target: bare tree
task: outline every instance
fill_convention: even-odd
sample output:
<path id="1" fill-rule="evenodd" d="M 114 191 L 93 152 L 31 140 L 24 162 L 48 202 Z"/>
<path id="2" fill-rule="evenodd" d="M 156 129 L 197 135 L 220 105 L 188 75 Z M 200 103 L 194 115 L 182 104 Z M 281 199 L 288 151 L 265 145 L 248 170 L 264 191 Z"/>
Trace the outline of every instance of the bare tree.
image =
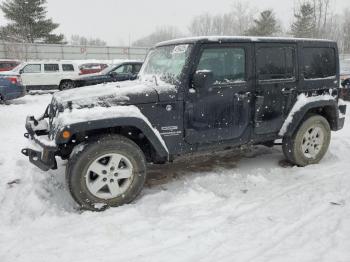
<path id="1" fill-rule="evenodd" d="M 343 17 L 344 21 L 343 21 L 341 33 L 342 37 L 341 42 L 342 40 L 342 49 L 343 53 L 347 53 L 350 54 L 350 16 L 348 15 L 350 11 L 349 9 L 345 9 L 347 10 L 344 10 L 344 14 Z"/>
<path id="2" fill-rule="evenodd" d="M 247 2 L 243 3 L 237 0 L 232 6 L 231 10 L 228 12 L 223 14 L 211 15 L 209 13 L 205 13 L 195 17 L 192 21 L 189 27 L 189 31 L 192 35 L 196 36 L 207 35 L 243 35 L 246 30 L 253 24 L 254 18 L 255 9 L 250 8 Z"/>
<path id="3" fill-rule="evenodd" d="M 79 45 L 86 46 L 90 45 L 91 46 L 106 46 L 107 44 L 106 42 L 98 38 L 88 38 L 83 36 L 77 35 L 72 35 L 71 37 L 70 44 L 75 45 Z"/>
<path id="4" fill-rule="evenodd" d="M 330 9 L 331 3 L 335 1 L 333 0 L 312 0 L 314 12 L 314 19 L 316 27 L 316 36 L 321 38 L 325 38 L 327 34 L 327 25 L 329 25 L 329 20 L 332 15 L 332 11 Z"/>
<path id="5" fill-rule="evenodd" d="M 165 27 L 160 27 L 158 28 L 152 33 L 147 36 L 137 40 L 131 44 L 133 45 L 131 46 L 147 47 L 152 46 L 157 43 L 159 42 L 168 40 L 176 38 L 183 36 L 183 35 L 176 27 L 172 26 L 163 26 Z"/>

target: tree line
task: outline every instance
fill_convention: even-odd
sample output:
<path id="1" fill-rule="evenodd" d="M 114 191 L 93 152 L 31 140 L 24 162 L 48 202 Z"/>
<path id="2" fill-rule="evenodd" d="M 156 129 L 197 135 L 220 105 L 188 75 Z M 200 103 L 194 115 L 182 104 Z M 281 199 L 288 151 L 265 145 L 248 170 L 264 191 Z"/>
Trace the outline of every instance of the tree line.
<path id="1" fill-rule="evenodd" d="M 188 36 L 221 35 L 265 36 L 281 36 L 305 38 L 312 38 L 331 39 L 337 41 L 341 51 L 350 53 L 350 9 L 343 10 L 343 14 L 336 14 L 334 11 L 335 0 L 305 0 L 295 4 L 294 10 L 294 16 L 291 23 L 288 28 L 283 28 L 282 24 L 272 8 L 260 11 L 250 6 L 248 2 L 235 1 L 232 6 L 230 11 L 226 13 L 213 15 L 208 13 L 201 14 L 193 18 L 188 27 L 188 33 L 183 33 L 174 26 L 165 26 L 158 28 L 151 34 L 134 42 L 133 46 L 150 46 L 160 41 L 163 41 L 178 37 Z"/>
<path id="2" fill-rule="evenodd" d="M 7 25 L 0 26 L 0 40 L 11 42 L 30 43 L 62 44 L 68 43 L 74 45 L 81 45 L 85 46 L 89 45 L 98 46 L 106 46 L 106 42 L 98 38 L 88 38 L 77 34 L 71 36 L 70 40 L 67 40 L 63 34 L 55 34 L 54 32 L 59 26 L 59 24 L 54 22 L 51 18 L 47 18 L 47 12 L 46 8 L 47 0 L 6 0 L 4 3 L 0 4 L 0 8 L 8 22 Z"/>
<path id="3" fill-rule="evenodd" d="M 185 36 L 224 35 L 269 36 L 288 36 L 308 38 L 316 38 L 331 39 L 337 41 L 341 51 L 350 53 L 350 9 L 344 10 L 344 14 L 336 14 L 334 11 L 336 0 L 301 0 L 295 4 L 293 21 L 288 28 L 284 28 L 281 22 L 276 15 L 274 9 L 259 10 L 240 0 L 235 0 L 229 12 L 214 15 L 207 13 L 202 14 L 193 18 L 188 27 L 188 32 L 183 32 L 174 26 L 166 26 L 160 27 L 150 34 L 133 42 L 132 46 L 151 46 L 158 42 Z M 98 38 L 89 38 L 78 35 L 72 35 L 70 41 L 66 39 L 63 34 L 55 34 L 54 31 L 60 26 L 51 19 L 47 17 L 46 4 L 47 0 L 5 0 L 0 6 L 0 8 L 8 21 L 7 25 L 0 26 L 0 40 L 14 42 L 37 43 L 68 43 L 78 45 L 88 45 L 105 46 L 106 42 Z"/>

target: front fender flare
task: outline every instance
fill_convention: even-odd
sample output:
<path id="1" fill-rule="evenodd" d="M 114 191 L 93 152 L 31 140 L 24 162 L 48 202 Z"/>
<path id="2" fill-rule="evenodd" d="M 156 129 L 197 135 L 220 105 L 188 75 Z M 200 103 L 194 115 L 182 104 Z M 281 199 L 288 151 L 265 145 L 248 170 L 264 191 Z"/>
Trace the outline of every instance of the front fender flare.
<path id="1" fill-rule="evenodd" d="M 169 153 L 166 145 L 163 139 L 160 135 L 157 129 L 151 126 L 149 122 L 148 123 L 142 119 L 135 117 L 119 117 L 117 118 L 112 118 L 93 120 L 77 123 L 71 124 L 62 128 L 59 133 L 61 133 L 66 130 L 71 132 L 73 135 L 82 132 L 95 130 L 99 129 L 128 126 L 129 127 L 134 127 L 140 130 L 150 142 L 160 157 L 168 157 Z M 64 139 L 58 134 L 56 137 L 56 142 L 58 145 L 67 143 L 68 141 Z"/>

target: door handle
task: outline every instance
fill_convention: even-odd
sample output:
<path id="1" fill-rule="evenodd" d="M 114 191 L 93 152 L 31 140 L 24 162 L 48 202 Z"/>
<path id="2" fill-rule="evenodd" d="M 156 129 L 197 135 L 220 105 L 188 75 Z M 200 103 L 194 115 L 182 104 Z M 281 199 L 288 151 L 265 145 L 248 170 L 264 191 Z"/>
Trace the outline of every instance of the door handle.
<path id="1" fill-rule="evenodd" d="M 239 100 L 243 100 L 251 97 L 251 93 L 249 92 L 245 93 L 241 94 L 243 93 L 238 93 L 234 94 L 235 98 Z"/>
<path id="2" fill-rule="evenodd" d="M 281 91 L 282 94 L 288 95 L 293 93 L 296 89 L 297 88 L 283 88 Z"/>

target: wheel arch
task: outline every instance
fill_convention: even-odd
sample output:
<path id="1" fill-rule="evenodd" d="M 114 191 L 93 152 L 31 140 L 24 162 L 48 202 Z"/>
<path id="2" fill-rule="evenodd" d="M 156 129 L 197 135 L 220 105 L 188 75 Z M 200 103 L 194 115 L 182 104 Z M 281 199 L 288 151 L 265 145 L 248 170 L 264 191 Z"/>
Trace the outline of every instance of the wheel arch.
<path id="1" fill-rule="evenodd" d="M 322 101 L 318 101 L 309 103 L 300 108 L 293 116 L 292 120 L 289 124 L 283 136 L 292 136 L 293 134 L 307 117 L 311 114 L 320 115 L 324 117 L 328 122 L 332 130 L 334 131 L 339 129 L 338 124 L 339 112 L 337 102 L 334 100 L 326 100 Z"/>
<path id="2" fill-rule="evenodd" d="M 61 132 L 67 130 L 72 133 L 71 137 L 67 140 L 56 136 L 56 143 L 60 145 L 74 144 L 72 141 L 79 143 L 100 135 L 109 134 L 119 134 L 135 142 L 141 149 L 149 160 L 160 161 L 167 160 L 169 155 L 168 150 L 162 139 L 157 131 L 147 123 L 141 119 L 133 117 L 123 117 L 125 118 L 111 119 L 104 119 L 73 124 L 61 129 Z"/>

